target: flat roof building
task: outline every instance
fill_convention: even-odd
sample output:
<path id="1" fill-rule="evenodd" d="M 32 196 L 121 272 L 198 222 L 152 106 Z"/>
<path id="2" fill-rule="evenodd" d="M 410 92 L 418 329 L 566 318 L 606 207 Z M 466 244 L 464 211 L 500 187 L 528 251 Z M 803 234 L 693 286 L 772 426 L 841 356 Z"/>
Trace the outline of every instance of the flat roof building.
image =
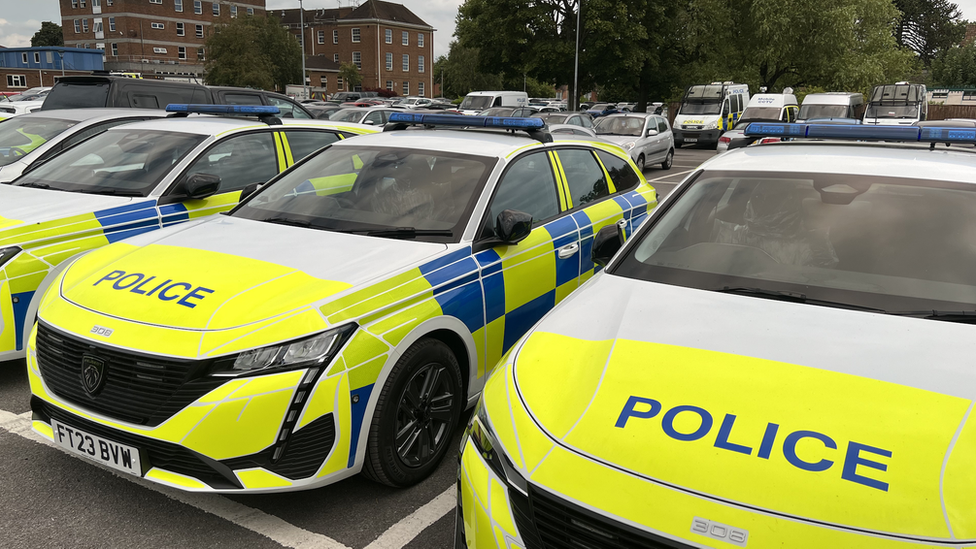
<path id="1" fill-rule="evenodd" d="M 0 91 L 15 92 L 42 86 L 52 86 L 61 75 L 87 74 L 94 70 L 104 69 L 101 51 L 68 47 L 42 47 L 4 48 L 0 47 Z"/>

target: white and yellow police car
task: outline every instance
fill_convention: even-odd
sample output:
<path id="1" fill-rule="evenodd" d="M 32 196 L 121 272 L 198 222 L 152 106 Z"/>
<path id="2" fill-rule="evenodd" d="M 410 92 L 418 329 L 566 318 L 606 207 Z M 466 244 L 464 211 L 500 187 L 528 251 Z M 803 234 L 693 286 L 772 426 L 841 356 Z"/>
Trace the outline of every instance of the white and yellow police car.
<path id="1" fill-rule="evenodd" d="M 378 131 L 362 126 L 276 118 L 277 107 L 209 106 L 170 106 L 176 115 L 199 112 L 265 116 L 264 121 L 234 117 L 197 116 L 150 120 L 113 127 L 33 167 L 12 185 L 0 185 L 0 361 L 21 358 L 42 291 L 59 273 L 63 263 L 76 255 L 135 235 L 230 209 L 236 204 L 244 186 L 264 182 L 313 151 L 337 140 Z"/>
<path id="2" fill-rule="evenodd" d="M 491 376 L 462 444 L 457 531 L 458 547 L 496 548 L 955 547 L 976 547 L 976 425 L 971 414 L 976 396 L 976 374 L 967 361 L 975 349 L 972 324 L 976 319 L 976 157 L 967 149 L 824 141 L 774 144 L 735 150 L 706 162 L 675 190 L 599 275 L 561 304 L 516 345 Z M 861 128 L 754 123 L 754 135 L 976 144 L 976 131 L 947 128 Z M 600 259 L 617 238 L 610 230 L 596 237 Z"/>
<path id="3" fill-rule="evenodd" d="M 656 204 L 656 195 L 622 149 L 609 143 L 551 137 L 540 119 L 492 119 L 451 115 L 397 113 L 383 133 L 337 142 L 270 182 L 227 215 L 157 231 L 102 248 L 73 262 L 56 280 L 42 302 L 27 352 L 35 430 L 67 449 L 135 475 L 191 491 L 267 492 L 312 488 L 364 471 L 373 479 L 395 486 L 409 485 L 427 476 L 446 453 L 463 409 L 475 403 L 489 369 L 528 328 L 596 271 L 589 254 L 594 232 L 609 224 L 631 232 Z M 482 125 L 527 130 L 529 135 L 492 130 L 406 129 L 411 124 L 454 126 Z"/>

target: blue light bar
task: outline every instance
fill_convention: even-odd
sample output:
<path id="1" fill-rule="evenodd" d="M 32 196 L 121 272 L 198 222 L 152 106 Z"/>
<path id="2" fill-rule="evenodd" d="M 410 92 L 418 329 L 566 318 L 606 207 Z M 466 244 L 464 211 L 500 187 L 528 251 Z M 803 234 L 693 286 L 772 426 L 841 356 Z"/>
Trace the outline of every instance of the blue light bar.
<path id="1" fill-rule="evenodd" d="M 165 112 L 176 113 L 219 114 L 265 115 L 276 115 L 280 113 L 280 109 L 276 106 L 252 105 L 226 105 L 204 104 L 167 104 Z"/>
<path id="2" fill-rule="evenodd" d="M 538 118 L 495 117 L 442 114 L 392 113 L 389 119 L 390 123 L 433 125 L 446 126 L 497 128 L 526 130 L 542 130 L 545 126 L 545 120 Z"/>
<path id="3" fill-rule="evenodd" d="M 976 144 L 976 128 L 895 126 L 817 124 L 763 123 L 751 123 L 745 130 L 745 135 L 751 137 L 813 138 L 843 140 L 868 140 L 936 143 L 961 143 Z"/>

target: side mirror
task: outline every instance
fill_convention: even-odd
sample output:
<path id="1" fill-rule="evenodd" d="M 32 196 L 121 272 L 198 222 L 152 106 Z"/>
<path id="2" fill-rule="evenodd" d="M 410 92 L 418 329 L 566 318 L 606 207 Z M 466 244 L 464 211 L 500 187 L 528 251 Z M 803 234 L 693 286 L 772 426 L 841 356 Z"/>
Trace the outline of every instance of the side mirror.
<path id="1" fill-rule="evenodd" d="M 654 129 L 648 129 L 645 136 L 650 137 L 655 136 L 659 134 L 658 130 Z"/>
<path id="2" fill-rule="evenodd" d="M 367 119 L 368 120 L 364 120 L 363 124 L 370 125 L 375 125 L 375 121 Z"/>
<path id="3" fill-rule="evenodd" d="M 614 224 L 605 226 L 599 230 L 594 238 L 591 251 L 591 258 L 594 263 L 602 267 L 606 265 L 623 245 L 624 241 L 623 229 L 615 223 Z"/>
<path id="4" fill-rule="evenodd" d="M 243 202 L 246 198 L 250 196 L 260 189 L 261 185 L 260 183 L 251 183 L 243 188 L 240 195 L 239 202 Z"/>
<path id="5" fill-rule="evenodd" d="M 521 211 L 508 209 L 499 213 L 495 222 L 494 231 L 497 238 L 506 244 L 516 244 L 527 237 L 531 233 L 533 221 L 532 216 Z"/>
<path id="6" fill-rule="evenodd" d="M 218 191 L 221 181 L 220 176 L 204 173 L 197 173 L 188 177 L 183 186 L 186 196 L 191 199 L 202 199 L 213 195 Z"/>

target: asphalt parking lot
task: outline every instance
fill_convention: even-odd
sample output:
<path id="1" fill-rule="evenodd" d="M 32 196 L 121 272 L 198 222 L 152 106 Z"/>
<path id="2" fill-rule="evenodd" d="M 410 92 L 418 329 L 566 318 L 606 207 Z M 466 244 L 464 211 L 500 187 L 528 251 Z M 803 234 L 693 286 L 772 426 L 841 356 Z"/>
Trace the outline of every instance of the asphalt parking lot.
<path id="1" fill-rule="evenodd" d="M 411 489 L 397 490 L 356 477 L 313 491 L 265 496 L 226 496 L 184 493 L 103 468 L 60 451 L 30 431 L 29 394 L 25 365 L 21 362 L 0 363 L 0 507 L 0 529 L 3 548 L 71 547 L 128 548 L 216 547 L 348 549 L 452 548 L 453 541 L 457 452 L 450 454 L 431 477 Z M 701 163 L 714 155 L 714 150 L 677 149 L 672 169 L 667 172 L 652 166 L 644 174 L 663 198 Z"/>

